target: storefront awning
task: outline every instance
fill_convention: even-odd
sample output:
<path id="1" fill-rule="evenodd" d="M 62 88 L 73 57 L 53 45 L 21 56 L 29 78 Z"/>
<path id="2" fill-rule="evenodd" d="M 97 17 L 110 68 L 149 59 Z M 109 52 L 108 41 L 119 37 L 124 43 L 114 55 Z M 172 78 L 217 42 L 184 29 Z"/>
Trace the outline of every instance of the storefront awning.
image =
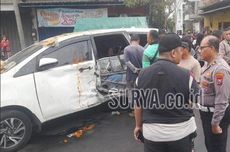
<path id="1" fill-rule="evenodd" d="M 120 6 L 124 5 L 123 1 L 121 0 L 114 1 L 104 0 L 105 1 L 101 0 L 68 0 L 62 1 L 64 0 L 42 0 L 29 0 L 31 1 L 26 1 L 19 4 L 21 8 L 22 7 L 33 7 L 37 8 L 52 7 L 82 7 L 80 8 L 87 7 L 97 7 L 114 6 Z"/>
<path id="2" fill-rule="evenodd" d="M 14 11 L 14 9 L 13 4 L 1 4 L 1 11 Z"/>
<path id="3" fill-rule="evenodd" d="M 74 29 L 74 32 L 91 30 L 104 29 L 108 29 L 125 28 L 129 28 L 133 27 L 138 28 L 147 28 L 148 26 L 147 22 L 146 17 L 104 17 L 100 18 L 83 18 L 76 22 Z"/>
<path id="4" fill-rule="evenodd" d="M 225 0 L 218 2 L 212 5 L 202 8 L 200 9 L 204 11 L 201 13 L 200 14 L 200 15 L 204 15 L 212 13 L 219 11 L 226 10 L 226 9 L 230 9 L 230 0 Z"/>

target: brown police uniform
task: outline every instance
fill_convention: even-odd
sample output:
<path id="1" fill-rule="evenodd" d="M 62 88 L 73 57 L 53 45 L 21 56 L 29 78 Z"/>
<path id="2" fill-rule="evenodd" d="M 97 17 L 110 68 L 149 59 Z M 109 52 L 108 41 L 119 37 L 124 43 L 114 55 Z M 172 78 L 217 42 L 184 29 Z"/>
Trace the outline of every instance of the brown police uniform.
<path id="1" fill-rule="evenodd" d="M 223 58 L 230 66 L 230 41 L 224 40 L 220 43 L 219 48 L 219 52 L 223 57 Z"/>
<path id="2" fill-rule="evenodd" d="M 227 133 L 230 122 L 230 108 L 229 104 L 230 94 L 230 68 L 228 64 L 221 57 L 217 57 L 214 62 L 209 65 L 205 65 L 202 69 L 201 81 L 202 95 L 202 99 L 200 102 L 200 112 L 205 138 L 205 142 L 208 152 L 226 152 Z M 213 134 L 211 128 L 212 125 L 220 125 L 224 133 L 217 135 Z"/>

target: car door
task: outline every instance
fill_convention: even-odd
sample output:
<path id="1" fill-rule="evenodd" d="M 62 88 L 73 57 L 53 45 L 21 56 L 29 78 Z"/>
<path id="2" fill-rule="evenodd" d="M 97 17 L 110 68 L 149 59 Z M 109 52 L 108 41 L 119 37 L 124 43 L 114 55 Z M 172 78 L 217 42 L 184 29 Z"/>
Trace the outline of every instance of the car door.
<path id="1" fill-rule="evenodd" d="M 112 91 L 122 89 L 126 86 L 124 81 L 126 70 L 126 66 L 124 60 L 123 52 L 125 47 L 129 45 L 128 33 L 124 32 L 114 32 L 112 33 L 107 34 L 101 35 L 103 34 L 94 35 L 93 40 L 93 45 L 96 51 L 97 56 L 96 65 L 96 73 L 97 77 L 96 82 L 97 89 L 101 92 L 107 94 Z M 110 47 L 112 50 L 112 54 L 110 54 Z"/>
<path id="2" fill-rule="evenodd" d="M 49 49 L 40 55 L 37 60 L 39 66 L 39 62 L 53 59 L 53 61 L 57 60 L 57 65 L 53 65 L 44 67 L 39 69 L 39 71 L 35 73 L 35 80 L 37 92 L 38 97 L 44 118 L 47 120 L 85 109 L 85 105 L 81 104 L 81 100 L 79 98 L 82 94 L 82 85 L 84 85 L 85 81 L 81 81 L 82 77 L 78 75 L 81 74 L 79 71 L 86 72 L 86 70 L 90 78 L 88 80 L 93 82 L 93 69 L 87 70 L 86 69 L 82 70 L 84 68 L 85 64 L 91 68 L 93 68 L 93 64 L 92 51 L 90 48 L 91 42 L 87 39 L 82 39 L 80 40 L 75 40 L 68 42 L 64 42 L 58 45 L 57 47 Z"/>
<path id="3" fill-rule="evenodd" d="M 78 96 L 79 94 L 78 100 L 79 106 L 83 109 L 95 106 L 104 102 L 104 96 L 99 93 L 96 87 L 96 81 L 95 66 L 95 62 L 94 55 L 92 56 L 93 60 L 91 60 L 83 62 L 76 64 L 77 72 L 77 86 Z M 94 52 L 90 40 L 89 42 L 89 46 L 90 52 Z"/>

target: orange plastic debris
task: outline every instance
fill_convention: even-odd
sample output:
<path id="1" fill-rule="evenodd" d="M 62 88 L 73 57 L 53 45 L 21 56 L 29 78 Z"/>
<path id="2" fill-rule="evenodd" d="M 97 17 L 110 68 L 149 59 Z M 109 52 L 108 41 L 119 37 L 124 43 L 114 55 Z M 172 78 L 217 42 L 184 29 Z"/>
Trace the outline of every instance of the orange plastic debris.
<path id="1" fill-rule="evenodd" d="M 81 129 L 78 130 L 66 136 L 70 137 L 74 137 L 73 136 L 77 138 L 79 138 L 83 136 L 83 134 L 87 132 L 88 131 L 92 130 L 96 125 L 95 124 L 91 124 L 93 125 L 86 126 Z"/>
<path id="2" fill-rule="evenodd" d="M 48 39 L 43 41 L 42 44 L 45 46 L 55 46 L 56 40 L 55 38 L 50 38 Z"/>
<path id="3" fill-rule="evenodd" d="M 83 134 L 83 130 L 79 130 L 75 132 L 74 131 L 74 135 L 76 138 L 80 138 Z"/>
<path id="4" fill-rule="evenodd" d="M 84 132 L 92 130 L 95 126 L 95 124 L 94 124 L 87 126 L 83 128 L 83 131 L 86 131 Z"/>
<path id="5" fill-rule="evenodd" d="M 64 139 L 64 143 L 68 143 L 68 140 L 66 139 Z"/>

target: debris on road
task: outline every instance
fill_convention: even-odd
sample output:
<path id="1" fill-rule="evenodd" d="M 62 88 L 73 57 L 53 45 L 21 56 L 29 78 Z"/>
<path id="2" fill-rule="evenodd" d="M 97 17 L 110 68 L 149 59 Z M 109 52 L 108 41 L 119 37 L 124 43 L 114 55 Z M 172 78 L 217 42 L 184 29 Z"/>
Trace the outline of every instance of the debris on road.
<path id="1" fill-rule="evenodd" d="M 114 115 L 119 115 L 122 114 L 118 111 L 112 111 L 111 114 Z"/>
<path id="2" fill-rule="evenodd" d="M 90 125 L 85 127 L 83 127 L 83 130 L 84 132 L 92 130 L 95 126 L 95 124 Z"/>
<path id="3" fill-rule="evenodd" d="M 135 117 L 134 111 L 133 111 L 129 113 L 130 118 L 131 117 Z"/>
<path id="4" fill-rule="evenodd" d="M 92 125 L 86 126 L 84 127 L 79 129 L 68 135 L 66 136 L 70 138 L 70 137 L 74 137 L 79 138 L 83 136 L 83 135 L 89 131 L 91 131 L 95 126 L 95 124 L 90 124 Z"/>
<path id="5" fill-rule="evenodd" d="M 68 143 L 68 140 L 66 139 L 64 139 L 64 143 Z"/>

